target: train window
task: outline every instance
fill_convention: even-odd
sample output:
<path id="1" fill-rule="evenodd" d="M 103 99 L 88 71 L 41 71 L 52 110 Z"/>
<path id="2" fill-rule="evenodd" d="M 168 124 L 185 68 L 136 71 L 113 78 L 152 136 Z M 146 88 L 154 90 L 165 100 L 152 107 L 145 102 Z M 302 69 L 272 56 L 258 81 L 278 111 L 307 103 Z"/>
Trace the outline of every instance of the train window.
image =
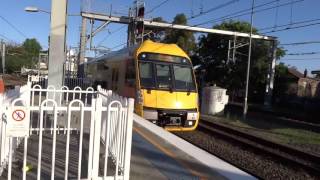
<path id="1" fill-rule="evenodd" d="M 126 73 L 125 78 L 125 82 L 128 86 L 133 87 L 135 86 L 135 80 L 136 82 L 135 76 L 135 72 L 134 59 L 129 59 L 127 60 Z"/>
<path id="2" fill-rule="evenodd" d="M 192 71 L 190 67 L 180 66 L 178 66 L 174 65 L 174 72 L 175 84 L 175 88 L 181 90 L 195 90 L 195 88 L 192 76 Z"/>
<path id="3" fill-rule="evenodd" d="M 140 74 L 140 82 L 142 87 L 147 88 L 153 88 L 155 86 L 154 83 L 153 73 L 152 64 L 150 63 L 142 62 L 139 64 L 140 68 L 139 66 Z"/>
<path id="4" fill-rule="evenodd" d="M 156 66 L 156 75 L 157 83 L 157 87 L 161 89 L 168 89 L 172 88 L 171 76 L 170 69 L 170 65 L 158 64 Z"/>

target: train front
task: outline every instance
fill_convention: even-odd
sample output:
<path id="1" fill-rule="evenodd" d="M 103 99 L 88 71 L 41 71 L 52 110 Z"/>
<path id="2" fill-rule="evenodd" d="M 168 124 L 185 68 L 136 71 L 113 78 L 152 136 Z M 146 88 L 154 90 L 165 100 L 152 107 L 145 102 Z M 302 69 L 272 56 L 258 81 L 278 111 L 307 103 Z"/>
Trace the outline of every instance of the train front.
<path id="1" fill-rule="evenodd" d="M 174 44 L 169 44 L 155 43 L 151 41 L 147 41 L 142 44 L 137 53 L 137 60 L 138 64 L 137 68 L 138 72 L 139 86 L 137 94 L 137 101 L 140 105 L 140 114 L 146 119 L 170 131 L 189 131 L 193 130 L 197 127 L 199 118 L 198 107 L 198 96 L 196 82 L 191 61 L 184 51 Z"/>

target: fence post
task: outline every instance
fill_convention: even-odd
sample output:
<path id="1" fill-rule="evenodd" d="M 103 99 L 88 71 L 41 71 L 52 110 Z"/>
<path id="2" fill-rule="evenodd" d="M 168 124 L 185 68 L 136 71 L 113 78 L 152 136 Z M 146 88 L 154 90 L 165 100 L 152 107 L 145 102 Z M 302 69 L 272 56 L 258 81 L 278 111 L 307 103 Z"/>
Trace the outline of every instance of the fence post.
<path id="1" fill-rule="evenodd" d="M 94 179 L 98 177 L 99 164 L 100 150 L 100 140 L 101 124 L 102 106 L 102 99 L 100 95 L 98 95 L 96 101 L 94 124 L 94 128 L 93 151 L 92 170 L 92 179 Z"/>
<path id="2" fill-rule="evenodd" d="M 133 118 L 134 100 L 133 98 L 129 98 L 128 102 L 127 115 L 127 121 L 126 136 L 125 140 L 126 145 L 125 150 L 125 155 L 124 160 L 125 158 L 124 171 L 124 178 L 125 180 L 129 180 L 130 170 L 131 149 L 132 143 L 132 134 Z"/>
<path id="3" fill-rule="evenodd" d="M 0 175 L 2 174 L 1 170 L 2 170 L 3 157 L 4 152 L 3 143 L 5 135 L 4 132 L 4 125 L 3 121 L 4 121 L 3 117 L 4 113 L 3 109 L 5 108 L 3 102 L 3 98 L 4 98 L 2 93 L 0 91 L 0 106 L 3 108 L 0 108 L 0 121 L 1 119 L 0 124 Z"/>

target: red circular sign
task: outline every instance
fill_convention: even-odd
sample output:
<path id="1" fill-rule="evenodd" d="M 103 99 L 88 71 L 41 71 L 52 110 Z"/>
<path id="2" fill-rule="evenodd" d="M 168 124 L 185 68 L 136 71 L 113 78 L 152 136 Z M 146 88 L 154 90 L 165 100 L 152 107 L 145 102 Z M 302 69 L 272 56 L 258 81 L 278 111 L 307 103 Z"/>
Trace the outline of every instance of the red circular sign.
<path id="1" fill-rule="evenodd" d="M 20 121 L 24 120 L 25 116 L 25 112 L 22 110 L 18 110 L 20 109 L 13 111 L 12 116 L 12 118 L 16 121 Z"/>

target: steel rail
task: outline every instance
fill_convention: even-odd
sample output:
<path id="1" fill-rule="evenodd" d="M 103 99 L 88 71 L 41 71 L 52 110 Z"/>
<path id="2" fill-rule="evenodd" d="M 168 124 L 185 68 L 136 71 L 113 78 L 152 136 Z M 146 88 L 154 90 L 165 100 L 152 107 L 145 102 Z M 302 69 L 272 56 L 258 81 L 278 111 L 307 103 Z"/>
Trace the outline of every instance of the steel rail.
<path id="1" fill-rule="evenodd" d="M 303 169 L 310 173 L 320 176 L 320 156 L 319 156 L 299 150 L 288 146 L 270 141 L 244 132 L 227 126 L 220 123 L 210 121 L 202 118 L 199 123 L 198 129 L 210 133 L 217 135 L 223 138 L 241 145 L 245 147 L 250 148 L 256 151 L 270 156 L 283 163 L 289 164 Z"/>

